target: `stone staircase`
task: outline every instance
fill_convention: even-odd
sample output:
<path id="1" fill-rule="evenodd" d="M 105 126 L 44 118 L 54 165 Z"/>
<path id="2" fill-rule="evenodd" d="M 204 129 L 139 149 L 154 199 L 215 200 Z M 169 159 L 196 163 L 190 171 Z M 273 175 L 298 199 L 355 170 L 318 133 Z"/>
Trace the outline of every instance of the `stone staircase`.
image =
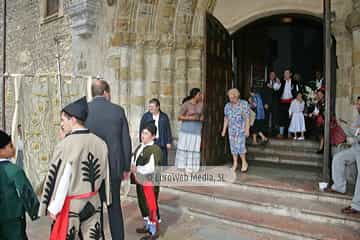
<path id="1" fill-rule="evenodd" d="M 323 155 L 315 153 L 318 149 L 319 144 L 318 142 L 306 140 L 307 141 L 281 140 L 271 139 L 267 145 L 256 145 L 248 144 L 248 153 L 247 157 L 250 161 L 264 163 L 274 163 L 283 165 L 302 166 L 312 167 L 313 168 L 318 169 L 322 168 Z"/>
<path id="2" fill-rule="evenodd" d="M 239 175 L 236 181 L 232 183 L 228 183 L 224 186 L 188 186 L 162 187 L 160 197 L 160 209 L 179 211 L 201 218 L 210 219 L 221 224 L 225 224 L 259 233 L 268 234 L 268 239 L 287 239 L 296 240 L 300 239 L 323 240 L 360 240 L 360 215 L 345 215 L 341 213 L 341 208 L 350 204 L 351 200 L 351 195 L 338 195 L 319 192 L 317 188 L 317 181 L 306 176 L 302 178 L 302 172 L 294 173 L 294 169 L 281 177 L 260 176 L 262 171 L 268 171 L 263 166 L 260 170 L 256 167 L 252 167 L 247 174 Z M 130 195 L 136 197 L 136 192 L 132 191 Z"/>

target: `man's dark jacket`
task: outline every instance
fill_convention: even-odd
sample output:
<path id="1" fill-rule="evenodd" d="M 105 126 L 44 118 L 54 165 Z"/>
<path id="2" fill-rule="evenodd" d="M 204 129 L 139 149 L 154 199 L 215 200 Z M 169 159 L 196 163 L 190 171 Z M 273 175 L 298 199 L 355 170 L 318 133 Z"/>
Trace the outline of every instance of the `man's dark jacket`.
<path id="1" fill-rule="evenodd" d="M 293 99 L 296 98 L 297 94 L 298 93 L 300 89 L 299 90 L 299 86 L 298 84 L 295 80 L 291 79 L 291 91 Z M 285 89 L 286 81 L 284 80 L 281 81 L 281 86 L 279 91 L 280 95 L 280 99 L 281 98 L 283 94 Z"/>
<path id="2" fill-rule="evenodd" d="M 124 171 L 130 171 L 131 151 L 131 141 L 128 124 L 123 108 L 106 100 L 104 97 L 96 97 L 88 104 L 89 108 L 89 114 L 85 126 L 93 133 L 105 141 L 108 147 L 109 154 L 110 174 L 112 179 L 117 179 L 122 178 Z"/>

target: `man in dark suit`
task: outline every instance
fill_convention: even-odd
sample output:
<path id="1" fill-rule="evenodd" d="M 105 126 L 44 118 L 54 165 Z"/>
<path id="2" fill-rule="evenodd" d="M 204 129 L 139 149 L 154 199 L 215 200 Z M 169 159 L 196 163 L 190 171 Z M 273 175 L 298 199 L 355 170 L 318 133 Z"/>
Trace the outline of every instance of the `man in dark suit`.
<path id="1" fill-rule="evenodd" d="M 170 122 L 168 115 L 160 110 L 160 100 L 154 98 L 149 101 L 148 109 L 150 110 L 143 115 L 140 123 L 139 136 L 141 142 L 141 133 L 145 126 L 150 122 L 154 121 L 155 125 L 158 130 L 156 136 L 155 143 L 161 148 L 162 154 L 162 161 L 159 166 L 168 166 L 168 152 L 171 148 L 172 138 Z"/>
<path id="2" fill-rule="evenodd" d="M 120 193 L 121 181 L 129 176 L 131 156 L 131 139 L 129 133 L 128 123 L 123 108 L 110 102 L 110 88 L 107 82 L 103 80 L 96 80 L 92 86 L 92 95 L 94 99 L 89 104 L 89 114 L 86 123 L 86 127 L 92 132 L 105 141 L 108 147 L 109 153 L 109 159 L 111 183 L 112 203 L 108 210 L 111 234 L 113 240 L 124 240 L 124 228 L 120 198 Z"/>

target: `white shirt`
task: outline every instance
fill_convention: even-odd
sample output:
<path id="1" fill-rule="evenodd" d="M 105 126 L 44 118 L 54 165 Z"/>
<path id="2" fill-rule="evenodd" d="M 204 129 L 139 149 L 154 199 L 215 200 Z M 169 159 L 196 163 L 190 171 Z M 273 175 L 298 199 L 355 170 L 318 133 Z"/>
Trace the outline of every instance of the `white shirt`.
<path id="1" fill-rule="evenodd" d="M 142 166 L 137 166 L 137 172 L 143 175 L 150 174 L 154 172 L 155 170 L 155 161 L 154 156 L 152 153 L 151 155 L 148 163 Z M 152 140 L 151 142 L 147 144 L 143 144 L 142 142 L 141 146 L 137 152 L 136 156 L 133 155 L 131 159 L 131 163 L 136 166 L 136 162 L 143 150 L 146 146 L 150 146 L 154 144 L 154 143 Z"/>
<path id="2" fill-rule="evenodd" d="M 271 80 L 273 90 L 278 91 L 280 89 L 281 85 L 281 83 L 276 81 L 279 79 L 277 78 L 273 80 Z"/>
<path id="3" fill-rule="evenodd" d="M 282 95 L 281 99 L 292 99 L 293 97 L 291 91 L 291 84 L 292 80 L 290 79 L 288 80 L 286 80 L 285 83 L 284 91 Z"/>
<path id="4" fill-rule="evenodd" d="M 52 214 L 56 216 L 61 210 L 63 207 L 64 202 L 66 197 L 67 196 L 71 178 L 72 172 L 72 168 L 71 166 L 68 162 L 65 167 L 64 172 L 60 179 L 59 185 L 57 191 L 56 191 L 54 200 L 51 201 L 48 207 L 48 211 Z"/>
<path id="5" fill-rule="evenodd" d="M 154 115 L 153 113 L 152 117 L 153 115 L 153 120 L 155 121 L 155 125 L 157 129 L 156 134 L 156 139 L 160 138 L 159 137 L 159 129 L 158 125 L 160 113 L 156 114 L 158 115 Z"/>
<path id="6" fill-rule="evenodd" d="M 318 81 L 318 79 L 314 82 L 316 82 L 316 89 L 320 89 L 322 86 L 323 78 L 319 79 Z"/>

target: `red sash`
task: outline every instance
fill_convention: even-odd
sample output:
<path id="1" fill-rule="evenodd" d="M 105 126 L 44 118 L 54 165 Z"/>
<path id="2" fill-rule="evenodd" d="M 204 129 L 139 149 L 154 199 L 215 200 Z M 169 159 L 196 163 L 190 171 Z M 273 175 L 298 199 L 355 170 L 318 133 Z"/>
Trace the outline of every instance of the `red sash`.
<path id="1" fill-rule="evenodd" d="M 64 204 L 62 209 L 56 218 L 55 223 L 51 232 L 50 236 L 50 240 L 66 240 L 67 233 L 68 229 L 69 217 L 70 206 L 71 200 L 76 199 L 82 199 L 89 198 L 97 194 L 97 192 L 88 192 L 90 193 L 80 194 L 81 195 L 67 196 L 65 199 Z"/>
<path id="2" fill-rule="evenodd" d="M 292 101 L 291 97 L 290 99 L 282 99 L 281 98 L 280 103 L 291 103 Z"/>

